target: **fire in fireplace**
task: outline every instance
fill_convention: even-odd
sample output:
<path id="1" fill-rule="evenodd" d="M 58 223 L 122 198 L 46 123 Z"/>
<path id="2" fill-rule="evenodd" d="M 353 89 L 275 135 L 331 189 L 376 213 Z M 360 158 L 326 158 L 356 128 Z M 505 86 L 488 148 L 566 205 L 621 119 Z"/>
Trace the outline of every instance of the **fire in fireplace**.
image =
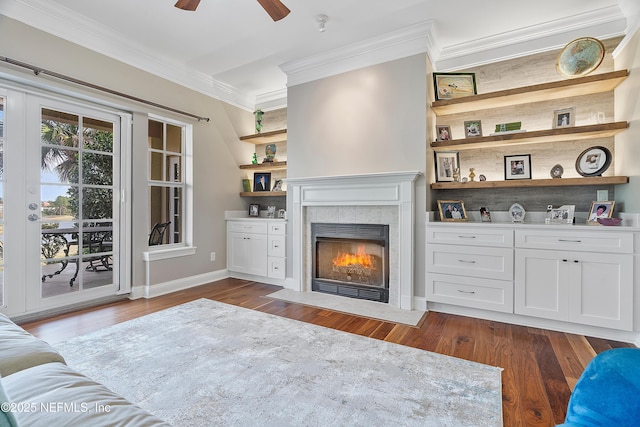
<path id="1" fill-rule="evenodd" d="M 355 298 L 385 302 L 389 301 L 389 234 L 388 225 L 366 224 L 335 224 L 315 223 L 311 225 L 312 237 L 312 254 L 313 258 L 312 291 L 328 293 Z"/>

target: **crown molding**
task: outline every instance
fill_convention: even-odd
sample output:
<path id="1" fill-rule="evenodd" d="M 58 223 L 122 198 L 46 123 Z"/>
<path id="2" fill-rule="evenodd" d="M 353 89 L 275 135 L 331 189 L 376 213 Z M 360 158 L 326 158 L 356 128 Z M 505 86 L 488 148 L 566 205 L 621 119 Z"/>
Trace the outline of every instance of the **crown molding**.
<path id="1" fill-rule="evenodd" d="M 88 19 L 71 9 L 52 4 L 44 0 L 15 0 L 0 3 L 0 14 L 24 23 L 37 29 L 163 78 L 193 90 L 220 100 L 248 111 L 253 111 L 255 104 L 255 98 L 231 86 L 218 81 L 207 75 L 188 68 L 185 64 L 167 58 L 149 54 L 147 50 L 133 41 L 109 29 L 98 21 Z"/>
<path id="2" fill-rule="evenodd" d="M 266 93 L 256 96 L 256 103 L 255 108 L 264 111 L 269 111 L 288 107 L 287 106 L 287 88 L 282 89 Z"/>
<path id="3" fill-rule="evenodd" d="M 361 68 L 431 51 L 437 51 L 434 23 L 431 19 L 408 27 L 360 42 L 351 44 L 341 48 L 282 64 L 280 67 L 287 76 L 287 86 L 292 86 L 328 77 Z"/>
<path id="4" fill-rule="evenodd" d="M 588 36 L 605 39 L 626 34 L 626 18 L 618 6 L 612 6 L 565 18 L 551 21 L 538 25 L 532 26 L 479 39 L 466 43 L 446 47 L 442 50 L 433 63 L 436 70 L 441 71 L 458 70 L 557 49 L 563 47 L 570 41 L 580 37 Z"/>

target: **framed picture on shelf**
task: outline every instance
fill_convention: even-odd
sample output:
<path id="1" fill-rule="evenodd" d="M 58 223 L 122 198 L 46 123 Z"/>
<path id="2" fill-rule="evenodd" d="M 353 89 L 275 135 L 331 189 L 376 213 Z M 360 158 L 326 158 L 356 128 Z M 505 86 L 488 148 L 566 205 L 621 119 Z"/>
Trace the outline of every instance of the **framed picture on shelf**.
<path id="1" fill-rule="evenodd" d="M 529 154 L 524 155 L 518 155 L 504 156 L 504 166 L 505 180 L 531 179 L 531 158 Z"/>
<path id="2" fill-rule="evenodd" d="M 465 121 L 464 124 L 465 132 L 465 136 L 466 138 L 473 137 L 480 137 L 482 136 L 482 132 L 481 121 L 479 120 L 474 120 L 470 121 Z"/>
<path id="3" fill-rule="evenodd" d="M 272 191 L 277 192 L 283 191 L 282 189 L 283 181 L 280 179 L 276 180 L 275 179 L 275 183 L 273 187 Z"/>
<path id="4" fill-rule="evenodd" d="M 459 153 L 458 151 L 437 151 L 434 153 L 435 159 L 435 166 L 436 182 L 455 182 L 454 175 L 455 170 L 460 168 Z"/>
<path id="5" fill-rule="evenodd" d="M 572 224 L 574 220 L 575 209 L 575 205 L 563 205 L 558 208 L 551 208 L 547 210 L 547 214 L 545 220 L 545 224 Z"/>
<path id="6" fill-rule="evenodd" d="M 259 215 L 259 204 L 250 204 L 249 207 L 249 216 L 252 217 L 258 217 Z"/>
<path id="7" fill-rule="evenodd" d="M 270 191 L 271 187 L 271 173 L 254 173 L 254 180 L 253 191 L 255 192 L 266 191 Z"/>
<path id="8" fill-rule="evenodd" d="M 554 111 L 553 120 L 553 128 L 560 128 L 571 127 L 575 126 L 575 108 L 571 107 L 573 108 L 568 108 Z"/>
<path id="9" fill-rule="evenodd" d="M 579 174 L 586 177 L 591 176 L 600 176 L 610 167 L 612 160 L 612 154 L 606 147 L 600 146 L 594 146 L 583 151 L 578 157 L 576 161 L 576 169 Z"/>
<path id="10" fill-rule="evenodd" d="M 451 134 L 451 130 L 450 126 L 446 125 L 438 125 L 436 126 L 437 134 L 437 140 L 440 141 L 444 141 L 452 139 Z"/>
<path id="11" fill-rule="evenodd" d="M 441 221 L 467 221 L 468 219 L 464 205 L 463 201 L 459 200 L 438 200 L 437 203 Z"/>
<path id="12" fill-rule="evenodd" d="M 489 209 L 485 207 L 480 207 L 480 210 L 481 222 L 491 222 L 491 217 Z"/>
<path id="13" fill-rule="evenodd" d="M 615 201 L 592 201 L 590 209 L 589 214 L 587 218 L 587 223 L 591 225 L 598 224 L 598 218 L 611 218 L 613 212 Z"/>
<path id="14" fill-rule="evenodd" d="M 436 101 L 441 100 L 445 100 L 459 98 L 477 94 L 475 77 L 475 73 L 433 73 L 435 94 Z"/>

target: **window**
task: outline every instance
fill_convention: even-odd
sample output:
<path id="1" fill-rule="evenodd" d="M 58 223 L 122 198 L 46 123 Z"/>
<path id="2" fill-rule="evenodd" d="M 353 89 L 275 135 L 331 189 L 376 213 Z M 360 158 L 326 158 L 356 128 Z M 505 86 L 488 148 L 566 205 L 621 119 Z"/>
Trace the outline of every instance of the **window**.
<path id="1" fill-rule="evenodd" d="M 188 232 L 191 220 L 190 192 L 191 160 L 190 152 L 192 144 L 191 137 L 191 126 L 158 118 L 150 118 L 148 128 L 148 167 L 149 189 L 149 234 L 156 224 L 168 224 L 161 236 L 154 236 L 154 241 L 149 244 L 164 246 L 168 245 L 183 246 L 190 244 L 190 236 Z"/>

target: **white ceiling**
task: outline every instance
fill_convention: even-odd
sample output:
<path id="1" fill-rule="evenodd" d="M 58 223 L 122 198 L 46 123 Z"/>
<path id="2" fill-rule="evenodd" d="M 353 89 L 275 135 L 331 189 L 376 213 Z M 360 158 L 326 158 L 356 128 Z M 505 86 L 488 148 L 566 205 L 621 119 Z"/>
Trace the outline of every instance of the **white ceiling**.
<path id="1" fill-rule="evenodd" d="M 380 62 L 419 52 L 427 52 L 438 70 L 454 69 L 563 46 L 577 36 L 608 37 L 623 34 L 628 30 L 630 5 L 638 0 L 539 0 L 533 1 L 487 0 L 483 2 L 460 0 L 282 0 L 292 12 L 280 21 L 274 23 L 255 0 L 202 0 L 195 13 L 174 8 L 174 0 L 0 0 L 0 13 L 130 64 L 249 110 L 258 105 L 280 106 L 286 96 L 286 86 L 374 62 Z M 319 32 L 315 17 L 318 13 L 329 16 L 325 32 Z"/>

